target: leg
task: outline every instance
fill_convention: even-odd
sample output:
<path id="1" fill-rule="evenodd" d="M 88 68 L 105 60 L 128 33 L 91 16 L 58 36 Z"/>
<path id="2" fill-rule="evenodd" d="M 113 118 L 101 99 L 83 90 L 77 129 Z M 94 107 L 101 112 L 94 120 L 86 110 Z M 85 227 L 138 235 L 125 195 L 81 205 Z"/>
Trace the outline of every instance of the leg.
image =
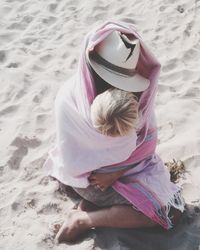
<path id="1" fill-rule="evenodd" d="M 93 211 L 101 209 L 100 208 L 94 204 L 84 199 L 82 199 L 78 205 L 78 208 L 77 209 L 88 212 Z"/>
<path id="2" fill-rule="evenodd" d="M 81 211 L 72 211 L 69 215 L 66 221 L 60 229 L 56 236 L 56 240 L 59 242 L 66 241 L 73 241 L 82 233 L 94 227 L 103 227 L 126 228 L 132 228 L 151 227 L 157 225 L 147 217 L 141 213 L 135 210 L 129 205 L 116 205 L 111 207 L 89 212 Z"/>
<path id="3" fill-rule="evenodd" d="M 153 221 L 146 216 L 140 212 L 139 212 L 134 209 L 129 205 L 115 205 L 115 206 L 88 213 L 88 216 L 90 220 L 92 227 L 103 227 L 124 228 L 136 228 L 147 227 L 151 227 L 157 225 Z"/>

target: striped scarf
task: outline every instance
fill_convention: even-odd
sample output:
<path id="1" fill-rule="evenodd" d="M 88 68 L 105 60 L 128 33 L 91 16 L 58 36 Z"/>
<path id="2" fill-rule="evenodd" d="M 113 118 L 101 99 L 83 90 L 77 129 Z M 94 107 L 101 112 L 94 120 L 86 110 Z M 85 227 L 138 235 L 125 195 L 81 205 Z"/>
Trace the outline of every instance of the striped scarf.
<path id="1" fill-rule="evenodd" d="M 87 34 L 84 41 L 81 54 L 77 73 L 62 86 L 56 97 L 55 104 L 56 126 L 56 143 L 54 148 L 49 152 L 49 156 L 45 163 L 45 168 L 48 174 L 53 176 L 66 185 L 85 188 L 89 185 L 88 178 L 92 171 L 102 172 L 106 173 L 126 168 L 127 170 L 123 177 L 113 184 L 113 188 L 133 204 L 133 207 L 145 214 L 147 216 L 167 229 L 173 226 L 169 217 L 169 211 L 172 206 L 182 211 L 184 208 L 184 204 L 180 194 L 180 190 L 175 184 L 171 183 L 169 173 L 161 160 L 155 153 L 157 137 L 156 125 L 153 108 L 160 68 L 160 64 L 145 45 L 133 25 L 129 23 L 117 22 L 106 22 L 106 23 Z M 95 46 L 114 30 L 134 35 L 140 41 L 141 51 L 137 67 L 137 72 L 150 80 L 150 87 L 142 93 L 139 102 L 139 113 L 140 119 L 137 132 L 132 135 L 114 138 L 102 135 L 93 128 L 90 116 L 90 107 L 96 95 L 94 81 L 91 74 L 90 67 L 86 60 L 86 53 L 94 49 Z"/>

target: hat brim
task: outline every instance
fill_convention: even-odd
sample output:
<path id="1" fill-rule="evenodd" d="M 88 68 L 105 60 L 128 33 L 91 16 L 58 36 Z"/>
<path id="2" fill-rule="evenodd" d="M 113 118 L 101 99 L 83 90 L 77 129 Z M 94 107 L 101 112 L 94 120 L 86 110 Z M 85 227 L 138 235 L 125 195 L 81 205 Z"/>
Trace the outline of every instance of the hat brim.
<path id="1" fill-rule="evenodd" d="M 87 59 L 88 59 L 91 66 L 98 75 L 105 81 L 111 85 L 115 87 L 126 91 L 133 92 L 140 92 L 144 91 L 148 88 L 150 83 L 149 79 L 147 79 L 136 73 L 134 76 L 128 76 L 121 74 L 116 73 L 97 63 L 88 56 L 87 55 Z"/>

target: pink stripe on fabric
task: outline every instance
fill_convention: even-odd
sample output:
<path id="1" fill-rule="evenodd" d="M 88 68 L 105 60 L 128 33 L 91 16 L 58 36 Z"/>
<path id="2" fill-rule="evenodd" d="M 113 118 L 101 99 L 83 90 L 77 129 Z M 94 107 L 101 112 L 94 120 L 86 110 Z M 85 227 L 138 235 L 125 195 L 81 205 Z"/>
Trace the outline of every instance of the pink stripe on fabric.
<path id="1" fill-rule="evenodd" d="M 157 212 L 151 201 L 147 199 L 145 195 L 140 191 L 137 189 L 132 187 L 131 184 L 123 184 L 118 181 L 114 183 L 112 187 L 119 193 L 124 197 L 131 203 L 133 204 L 133 206 L 143 213 L 148 217 L 165 228 L 166 229 L 168 229 L 168 224 L 166 220 L 161 218 L 156 212 Z"/>
<path id="2" fill-rule="evenodd" d="M 137 148 L 137 150 L 125 161 L 116 164 L 110 165 L 113 166 L 128 165 L 136 163 L 152 155 L 155 151 L 157 141 L 157 137 L 156 139 L 144 142 L 141 146 Z"/>
<path id="3" fill-rule="evenodd" d="M 132 154 L 130 158 L 126 161 L 126 163 L 130 163 L 134 161 L 135 162 L 140 161 L 149 156 L 153 154 L 151 153 L 154 152 L 156 147 L 156 144 L 157 140 L 153 140 L 145 142 L 141 145 L 141 146 L 137 148 L 137 152 L 136 150 L 135 153 Z"/>

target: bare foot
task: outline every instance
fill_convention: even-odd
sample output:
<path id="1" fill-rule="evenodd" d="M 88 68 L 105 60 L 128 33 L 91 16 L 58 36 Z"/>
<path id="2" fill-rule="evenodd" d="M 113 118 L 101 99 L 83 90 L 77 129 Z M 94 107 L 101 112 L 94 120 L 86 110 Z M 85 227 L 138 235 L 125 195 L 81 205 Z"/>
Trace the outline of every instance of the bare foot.
<path id="1" fill-rule="evenodd" d="M 78 210 L 72 210 L 69 214 L 66 220 L 62 226 L 59 230 L 55 238 L 55 240 L 59 243 L 65 241 L 69 241 L 67 242 L 74 241 L 78 238 L 79 235 L 88 230 L 91 228 L 90 223 L 89 216 L 88 218 L 87 212 L 82 211 Z"/>
<path id="2" fill-rule="evenodd" d="M 88 201 L 84 199 L 82 199 L 78 205 L 78 208 L 77 209 L 88 212 L 98 210 L 99 208 L 99 207 Z"/>

